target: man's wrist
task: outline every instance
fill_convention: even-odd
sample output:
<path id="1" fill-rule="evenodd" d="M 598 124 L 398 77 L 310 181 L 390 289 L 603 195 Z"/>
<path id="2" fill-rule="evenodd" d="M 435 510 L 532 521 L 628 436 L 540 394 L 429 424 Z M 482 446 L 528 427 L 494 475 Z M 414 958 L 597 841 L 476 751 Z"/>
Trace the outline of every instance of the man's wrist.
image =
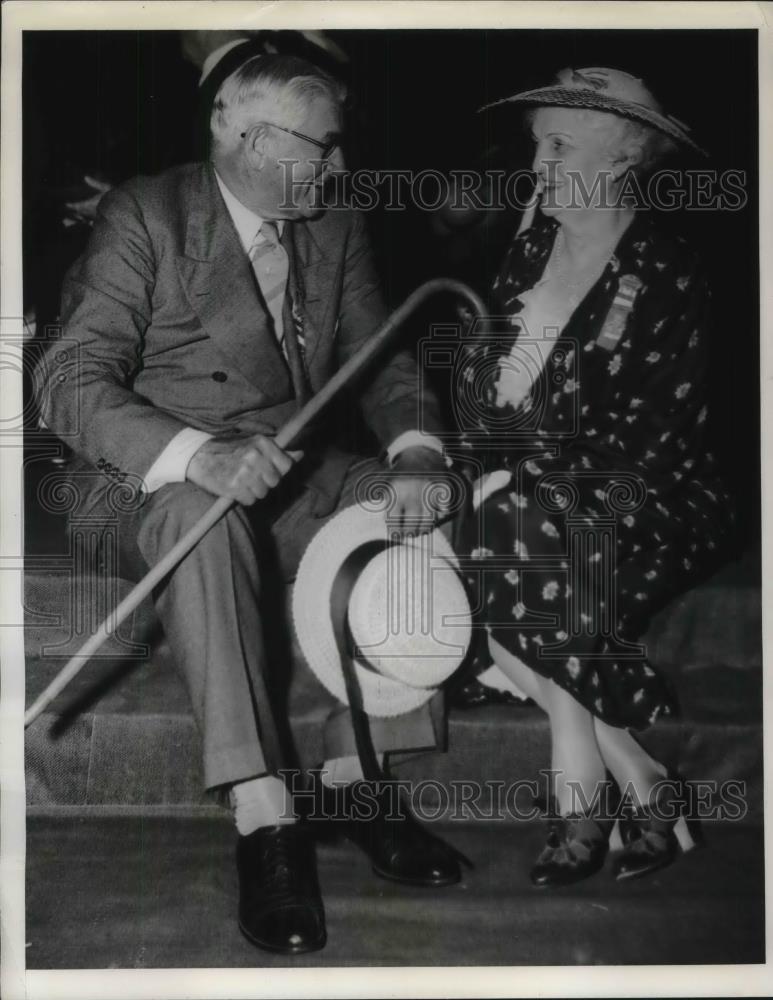
<path id="1" fill-rule="evenodd" d="M 145 477 L 144 492 L 151 493 L 168 484 L 182 482 L 187 479 L 187 472 L 191 459 L 204 443 L 212 438 L 211 434 L 188 427 L 182 430 L 172 439 L 153 464 Z"/>

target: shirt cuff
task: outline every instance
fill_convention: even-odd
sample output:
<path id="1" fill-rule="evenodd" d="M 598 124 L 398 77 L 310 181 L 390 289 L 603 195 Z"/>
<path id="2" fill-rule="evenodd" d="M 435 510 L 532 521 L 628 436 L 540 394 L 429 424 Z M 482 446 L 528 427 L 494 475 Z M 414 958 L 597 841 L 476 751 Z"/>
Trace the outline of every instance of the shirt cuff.
<path id="1" fill-rule="evenodd" d="M 410 430 L 402 433 L 390 444 L 386 451 L 388 461 L 391 466 L 401 452 L 411 447 L 426 447 L 445 455 L 444 446 L 440 439 L 418 430 Z M 450 461 L 446 456 L 446 464 L 451 465 Z"/>
<path id="2" fill-rule="evenodd" d="M 156 459 L 145 477 L 142 492 L 151 494 L 167 484 L 185 481 L 189 462 L 201 445 L 212 438 L 212 434 L 188 427 L 180 431 L 168 444 Z"/>

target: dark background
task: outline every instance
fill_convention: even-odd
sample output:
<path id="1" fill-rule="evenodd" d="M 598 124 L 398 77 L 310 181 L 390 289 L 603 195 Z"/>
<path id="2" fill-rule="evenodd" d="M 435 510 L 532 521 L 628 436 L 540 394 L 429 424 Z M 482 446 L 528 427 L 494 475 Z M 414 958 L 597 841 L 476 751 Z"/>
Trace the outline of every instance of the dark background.
<path id="1" fill-rule="evenodd" d="M 335 31 L 329 34 L 351 58 L 347 73 L 353 98 L 350 126 L 349 166 L 376 169 L 520 168 L 530 165 L 530 151 L 518 119 L 509 111 L 475 114 L 482 104 L 546 82 L 562 67 L 612 66 L 642 77 L 672 115 L 691 125 L 695 139 L 710 152 L 710 160 L 684 159 L 678 167 L 746 170 L 748 203 L 743 211 L 676 212 L 663 219 L 701 249 L 714 292 L 714 334 L 711 433 L 730 485 L 737 495 L 747 540 L 756 540 L 759 530 L 759 295 L 757 177 L 757 37 L 755 31 L 404 31 Z M 195 157 L 194 122 L 198 69 L 183 60 L 178 32 L 25 32 L 23 73 L 24 253 L 25 308 L 36 307 L 39 330 L 56 320 L 61 273 L 82 248 L 89 231 L 83 226 L 62 228 L 61 203 L 82 193 L 83 172 L 117 183 L 138 173 L 151 173 Z M 424 279 L 444 273 L 465 278 L 483 290 L 518 223 L 518 214 L 501 212 L 450 239 L 437 236 L 428 213 L 411 207 L 403 212 L 372 211 L 368 216 L 388 298 L 394 306 Z"/>

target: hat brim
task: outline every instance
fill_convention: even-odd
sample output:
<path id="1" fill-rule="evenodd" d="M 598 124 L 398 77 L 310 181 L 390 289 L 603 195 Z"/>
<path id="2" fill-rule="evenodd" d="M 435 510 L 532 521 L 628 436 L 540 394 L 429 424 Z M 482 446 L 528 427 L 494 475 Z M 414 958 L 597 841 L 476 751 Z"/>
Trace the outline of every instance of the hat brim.
<path id="1" fill-rule="evenodd" d="M 292 595 L 292 616 L 297 639 L 309 667 L 325 688 L 344 704 L 348 704 L 345 681 L 331 615 L 331 594 L 339 569 L 350 554 L 363 545 L 388 539 L 384 514 L 368 511 L 358 505 L 343 510 L 320 529 L 309 544 L 300 562 Z M 411 686 L 362 664 L 355 658 L 354 663 L 365 712 L 373 717 L 388 718 L 410 712 L 426 703 L 437 692 L 437 687 L 421 687 Z M 437 529 L 414 540 L 414 544 L 428 546 L 433 558 L 444 559 L 456 567 L 457 561 L 452 548 L 442 532 Z"/>
<path id="2" fill-rule="evenodd" d="M 521 93 L 489 103 L 477 110 L 481 112 L 508 104 L 516 104 L 528 106 L 553 106 L 602 111 L 640 122 L 658 130 L 675 141 L 704 156 L 708 156 L 707 152 L 691 139 L 686 130 L 673 120 L 643 105 L 623 100 L 582 88 L 556 87 L 547 87 Z"/>

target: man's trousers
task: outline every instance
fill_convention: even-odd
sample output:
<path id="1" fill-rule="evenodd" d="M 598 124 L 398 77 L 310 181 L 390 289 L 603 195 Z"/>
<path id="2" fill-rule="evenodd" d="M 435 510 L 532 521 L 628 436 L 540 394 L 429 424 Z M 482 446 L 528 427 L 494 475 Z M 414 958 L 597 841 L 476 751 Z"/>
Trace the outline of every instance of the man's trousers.
<path id="1" fill-rule="evenodd" d="M 288 610 L 288 586 L 313 535 L 339 510 L 352 504 L 362 476 L 385 475 L 383 467 L 373 459 L 351 461 L 339 496 L 324 504 L 314 489 L 303 486 L 302 464 L 265 500 L 246 508 L 236 504 L 213 527 L 158 588 L 154 601 L 175 661 L 185 679 L 203 742 L 204 781 L 208 790 L 286 768 L 312 768 L 324 760 L 357 753 L 349 711 L 321 685 L 293 646 Z M 216 498 L 188 482 L 168 485 L 148 496 L 137 510 L 117 513 L 123 574 L 139 580 L 209 509 Z M 434 748 L 441 739 L 442 705 L 438 696 L 429 705 L 393 719 L 371 719 L 371 733 L 376 751 L 402 751 Z"/>

